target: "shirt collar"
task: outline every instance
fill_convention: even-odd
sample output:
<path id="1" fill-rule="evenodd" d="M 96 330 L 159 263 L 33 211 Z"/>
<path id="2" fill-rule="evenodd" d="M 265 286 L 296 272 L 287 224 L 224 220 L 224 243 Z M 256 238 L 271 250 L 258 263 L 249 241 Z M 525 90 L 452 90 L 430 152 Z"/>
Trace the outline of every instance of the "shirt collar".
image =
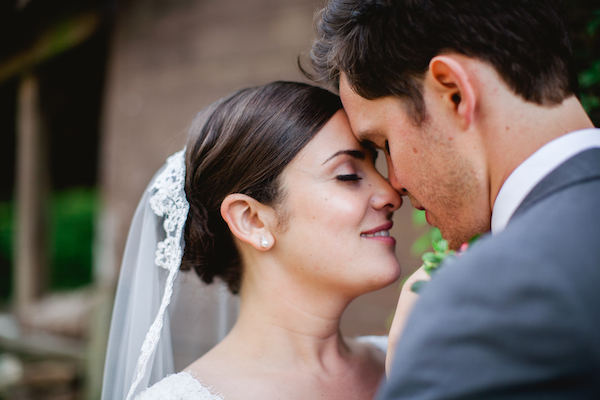
<path id="1" fill-rule="evenodd" d="M 513 171 L 504 183 L 497 196 L 493 207 L 491 226 L 492 234 L 497 234 L 504 230 L 510 219 L 520 204 L 536 185 L 547 175 L 570 158 L 588 149 L 600 147 L 600 129 L 593 128 L 577 131 L 564 135 L 544 145 L 529 157 Z"/>

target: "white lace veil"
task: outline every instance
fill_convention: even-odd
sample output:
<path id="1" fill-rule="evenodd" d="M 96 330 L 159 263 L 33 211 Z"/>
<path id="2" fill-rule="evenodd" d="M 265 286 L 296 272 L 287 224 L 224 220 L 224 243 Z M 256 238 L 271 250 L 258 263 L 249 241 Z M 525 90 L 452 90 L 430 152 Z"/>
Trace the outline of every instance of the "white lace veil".
<path id="1" fill-rule="evenodd" d="M 166 376 L 182 369 L 217 343 L 227 333 L 236 317 L 237 300 L 232 297 L 222 283 L 206 286 L 192 273 L 179 272 L 184 246 L 183 232 L 189 208 L 184 189 L 185 171 L 185 149 L 170 157 L 148 185 L 137 208 L 131 225 L 123 258 L 112 317 L 103 380 L 102 400 L 129 400 L 145 389 Z"/>

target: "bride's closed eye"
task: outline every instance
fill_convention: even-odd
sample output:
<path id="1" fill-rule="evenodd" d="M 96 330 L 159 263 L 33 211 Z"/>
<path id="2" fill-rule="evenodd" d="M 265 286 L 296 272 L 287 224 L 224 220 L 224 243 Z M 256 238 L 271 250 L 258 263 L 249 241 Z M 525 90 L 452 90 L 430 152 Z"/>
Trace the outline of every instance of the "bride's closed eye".
<path id="1" fill-rule="evenodd" d="M 362 179 L 362 177 L 360 177 L 356 174 L 344 174 L 342 175 L 337 175 L 336 178 L 337 180 L 345 182 L 348 181 L 358 181 Z"/>
<path id="2" fill-rule="evenodd" d="M 350 160 L 340 160 L 340 164 L 335 168 L 340 172 L 346 172 L 335 175 L 335 180 L 342 182 L 357 182 L 363 179 L 356 171 L 360 171 L 362 167 L 360 165 L 367 160 L 367 153 L 363 150 L 351 149 L 349 150 L 340 150 L 327 159 L 323 164 L 325 164 L 339 156 L 349 156 Z"/>

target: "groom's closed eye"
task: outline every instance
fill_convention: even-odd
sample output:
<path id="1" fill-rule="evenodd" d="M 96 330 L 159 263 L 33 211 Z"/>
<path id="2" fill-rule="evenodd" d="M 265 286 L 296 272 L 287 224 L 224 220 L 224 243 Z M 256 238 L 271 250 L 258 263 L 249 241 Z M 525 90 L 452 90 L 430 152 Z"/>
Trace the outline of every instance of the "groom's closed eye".
<path id="1" fill-rule="evenodd" d="M 366 140 L 361 141 L 361 145 L 370 153 L 373 161 L 374 164 L 379 154 L 377 150 L 378 150 L 379 147 L 373 142 L 369 140 L 365 139 Z"/>

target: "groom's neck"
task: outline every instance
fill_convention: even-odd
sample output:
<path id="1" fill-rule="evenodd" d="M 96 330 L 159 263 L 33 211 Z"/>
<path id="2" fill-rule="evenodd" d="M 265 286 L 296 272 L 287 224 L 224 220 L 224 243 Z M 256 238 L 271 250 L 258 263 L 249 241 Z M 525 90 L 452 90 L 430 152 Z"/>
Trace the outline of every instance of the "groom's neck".
<path id="1" fill-rule="evenodd" d="M 488 117 L 482 127 L 487 155 L 490 184 L 490 197 L 492 209 L 499 191 L 506 180 L 515 169 L 529 157 L 544 145 L 561 136 L 580 129 L 593 128 L 593 125 L 577 98 L 572 96 L 564 100 L 561 104 L 548 106 L 525 101 L 512 93 L 504 98 L 496 98 L 487 105 L 493 108 L 487 113 Z"/>

